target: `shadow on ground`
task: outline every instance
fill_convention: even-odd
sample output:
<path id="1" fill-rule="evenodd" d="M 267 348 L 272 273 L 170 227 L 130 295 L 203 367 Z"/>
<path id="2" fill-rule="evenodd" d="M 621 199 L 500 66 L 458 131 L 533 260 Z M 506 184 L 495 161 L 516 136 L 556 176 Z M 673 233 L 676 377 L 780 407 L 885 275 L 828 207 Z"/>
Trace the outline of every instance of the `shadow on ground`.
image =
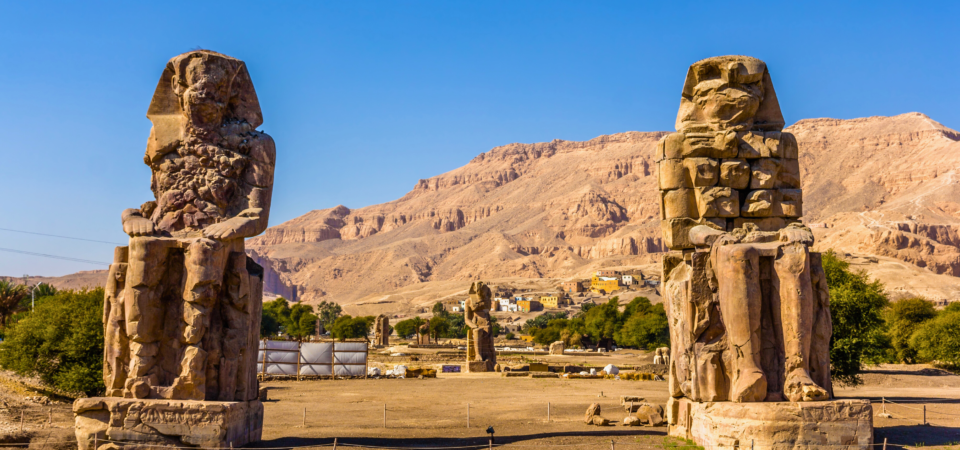
<path id="1" fill-rule="evenodd" d="M 401 448 L 434 447 L 457 447 L 463 450 L 480 449 L 488 448 L 489 442 L 487 435 L 481 437 L 453 439 L 449 438 L 376 438 L 354 437 L 338 438 L 338 444 L 345 444 Z M 637 429 L 628 430 L 611 428 L 608 430 L 563 432 L 556 432 L 503 436 L 495 436 L 495 445 L 514 444 L 521 444 L 527 441 L 543 439 L 568 437 L 599 438 L 605 437 L 616 438 L 650 436 L 666 436 L 665 428 Z M 283 437 L 278 439 L 261 441 L 257 443 L 248 445 L 247 448 L 274 448 L 316 446 L 328 446 L 333 444 L 334 438 Z M 482 434 L 484 429 L 477 429 Z"/>
<path id="2" fill-rule="evenodd" d="M 960 446 L 960 428 L 952 427 L 942 427 L 927 425 L 912 425 L 908 426 L 896 426 L 877 428 L 875 432 L 875 444 L 882 444 L 885 437 L 888 441 L 887 448 L 896 450 L 905 449 L 905 446 L 916 447 L 947 446 Z"/>

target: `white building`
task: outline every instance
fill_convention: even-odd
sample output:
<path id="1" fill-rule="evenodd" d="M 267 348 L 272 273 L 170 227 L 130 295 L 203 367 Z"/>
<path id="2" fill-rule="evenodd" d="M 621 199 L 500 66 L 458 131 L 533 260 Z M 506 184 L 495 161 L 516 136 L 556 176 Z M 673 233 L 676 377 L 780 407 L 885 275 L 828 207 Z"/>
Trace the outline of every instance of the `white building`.
<path id="1" fill-rule="evenodd" d="M 634 283 L 634 279 L 632 275 L 623 275 L 621 280 L 623 285 L 633 285 Z"/>

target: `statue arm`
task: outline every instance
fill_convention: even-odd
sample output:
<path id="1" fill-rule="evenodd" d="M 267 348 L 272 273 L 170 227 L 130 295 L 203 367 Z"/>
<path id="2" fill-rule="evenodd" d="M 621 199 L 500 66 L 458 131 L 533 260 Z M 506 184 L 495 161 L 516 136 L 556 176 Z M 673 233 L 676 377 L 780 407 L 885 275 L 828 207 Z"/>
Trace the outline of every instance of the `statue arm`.
<path id="1" fill-rule="evenodd" d="M 474 313 L 472 307 L 465 307 L 464 317 L 465 323 L 469 328 L 478 328 L 474 318 Z"/>
<path id="2" fill-rule="evenodd" d="M 222 222 L 208 226 L 204 230 L 204 236 L 222 240 L 251 237 L 261 234 L 267 228 L 272 195 L 275 161 L 275 146 L 273 140 L 268 135 L 261 133 L 250 140 L 250 163 L 244 173 L 241 183 L 244 196 L 241 201 L 243 209 L 235 216 Z"/>
<path id="3" fill-rule="evenodd" d="M 124 233 L 132 237 L 153 235 L 156 231 L 155 224 L 148 218 L 144 217 L 141 209 L 131 208 L 123 211 L 121 215 L 122 225 Z"/>

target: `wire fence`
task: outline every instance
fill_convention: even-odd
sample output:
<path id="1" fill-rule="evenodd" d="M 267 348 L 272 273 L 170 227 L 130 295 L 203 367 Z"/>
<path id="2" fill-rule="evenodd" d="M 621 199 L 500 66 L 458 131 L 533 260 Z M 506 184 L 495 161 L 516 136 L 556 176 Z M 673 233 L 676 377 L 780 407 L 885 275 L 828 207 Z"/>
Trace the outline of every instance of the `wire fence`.
<path id="1" fill-rule="evenodd" d="M 476 429 L 476 433 L 482 437 L 486 426 L 498 427 L 514 421 L 506 418 L 522 413 L 528 414 L 531 405 L 478 404 L 466 403 L 442 405 L 404 404 L 391 404 L 364 402 L 356 405 L 336 405 L 336 414 L 330 414 L 329 407 L 305 407 L 300 410 L 300 417 L 284 417 L 285 425 L 300 428 L 308 428 L 323 435 L 331 436 L 344 430 L 401 429 L 423 429 L 425 423 L 429 423 L 429 429 L 452 429 L 461 428 Z M 555 447 L 600 448 L 653 448 L 664 449 L 696 447 L 683 442 L 652 444 L 613 439 L 602 443 L 557 444 L 542 442 L 510 442 L 511 436 L 505 436 L 500 441 L 457 446 L 405 446 L 399 447 L 367 445 L 371 438 L 330 438 L 323 442 L 304 445 L 271 447 L 252 446 L 265 450 L 331 448 L 438 449 L 475 449 L 501 447 L 513 449 Z M 874 416 L 914 421 L 919 425 L 932 425 L 944 427 L 960 427 L 960 398 L 898 399 L 894 401 L 883 397 L 872 401 Z M 76 419 L 68 405 L 56 404 L 48 406 L 9 407 L 0 411 L 7 420 L 6 431 L 19 426 L 19 431 L 37 431 L 48 427 L 72 428 Z M 529 422 L 542 424 L 580 422 L 584 421 L 584 407 L 580 404 L 544 402 L 540 417 L 529 417 Z M 621 409 L 605 405 L 602 415 L 613 420 L 620 416 L 629 415 L 634 405 L 621 405 Z M 52 446 L 69 441 L 45 440 L 37 435 L 34 445 Z M 0 448 L 27 448 L 31 443 L 0 443 Z M 771 447 L 773 443 L 752 442 L 750 447 L 757 450 Z M 129 442 L 104 440 L 99 443 L 131 444 Z M 886 443 L 894 447 L 914 445 Z M 840 446 L 823 444 L 816 446 L 825 448 Z M 747 443 L 740 443 L 738 448 L 745 449 Z M 886 448 L 882 442 L 873 446 Z M 576 434 L 563 433 L 568 438 Z"/>

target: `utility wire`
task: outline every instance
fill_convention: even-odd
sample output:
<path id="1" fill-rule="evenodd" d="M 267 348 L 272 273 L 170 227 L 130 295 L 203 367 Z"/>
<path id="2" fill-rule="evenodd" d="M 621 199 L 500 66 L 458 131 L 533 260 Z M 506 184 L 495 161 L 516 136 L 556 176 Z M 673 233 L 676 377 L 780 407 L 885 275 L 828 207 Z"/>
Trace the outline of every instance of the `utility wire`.
<path id="1" fill-rule="evenodd" d="M 0 251 L 30 255 L 63 260 L 86 263 L 101 265 L 109 265 L 109 263 L 88 260 L 61 256 L 38 253 L 18 250 L 5 248 L 0 248 Z"/>
<path id="2" fill-rule="evenodd" d="M 0 228 L 0 231 L 5 231 L 28 234 L 51 237 L 76 240 L 109 244 L 122 246 L 127 244 L 122 244 L 113 242 L 90 239 L 73 237 L 64 236 L 34 232 L 4 228 Z"/>

